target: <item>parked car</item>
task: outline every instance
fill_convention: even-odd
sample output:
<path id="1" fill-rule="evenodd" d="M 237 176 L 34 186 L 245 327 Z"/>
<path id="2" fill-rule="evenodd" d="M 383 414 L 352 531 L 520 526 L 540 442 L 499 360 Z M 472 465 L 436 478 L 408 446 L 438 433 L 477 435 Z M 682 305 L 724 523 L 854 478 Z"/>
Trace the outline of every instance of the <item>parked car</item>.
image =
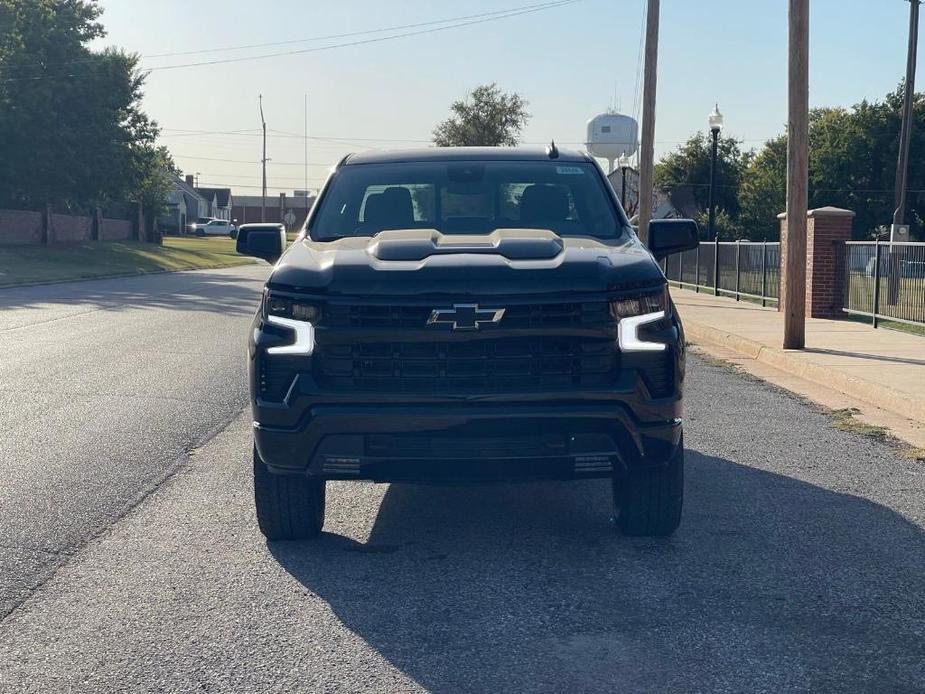
<path id="1" fill-rule="evenodd" d="M 649 249 L 637 239 L 604 172 L 590 155 L 551 148 L 546 151 L 509 148 L 445 148 L 348 156 L 335 168 L 310 214 L 301 237 L 288 248 L 282 224 L 245 224 L 238 230 L 237 251 L 275 263 L 249 334 L 249 371 L 254 437 L 253 463 L 256 512 L 261 531 L 270 539 L 310 538 L 321 533 L 327 480 L 421 481 L 426 482 L 602 478 L 611 481 L 616 522 L 625 534 L 662 536 L 674 532 L 680 521 L 683 493 L 682 395 L 685 371 L 685 340 L 658 258 L 697 247 L 697 224 L 691 220 L 654 220 L 649 225 Z"/>
<path id="2" fill-rule="evenodd" d="M 236 227 L 231 221 L 216 219 L 207 219 L 204 223 L 201 219 L 195 223 L 190 225 L 190 233 L 199 236 L 214 236 L 212 235 L 236 237 Z"/>
<path id="3" fill-rule="evenodd" d="M 214 219 L 209 217 L 200 217 L 194 222 L 187 224 L 185 232 L 194 236 L 197 233 L 198 229 L 204 226 Z"/>

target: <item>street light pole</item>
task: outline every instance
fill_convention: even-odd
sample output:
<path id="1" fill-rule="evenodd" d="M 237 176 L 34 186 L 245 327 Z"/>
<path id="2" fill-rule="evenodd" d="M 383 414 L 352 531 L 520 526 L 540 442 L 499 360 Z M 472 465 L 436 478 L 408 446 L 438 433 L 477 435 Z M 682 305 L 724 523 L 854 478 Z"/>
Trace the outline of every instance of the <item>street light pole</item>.
<path id="1" fill-rule="evenodd" d="M 626 175 L 627 167 L 623 166 L 621 169 L 621 204 L 625 211 L 626 205 Z"/>
<path id="2" fill-rule="evenodd" d="M 712 137 L 709 196 L 708 237 L 714 237 L 714 256 L 713 273 L 714 295 L 719 295 L 719 234 L 715 227 L 715 194 L 718 147 L 718 136 L 723 126 L 724 120 L 717 103 L 708 118 L 708 122 Z"/>
<path id="3" fill-rule="evenodd" d="M 618 164 L 621 171 L 621 204 L 625 212 L 626 210 L 626 189 L 627 187 L 626 174 L 629 162 L 629 158 L 623 155 L 619 159 Z"/>

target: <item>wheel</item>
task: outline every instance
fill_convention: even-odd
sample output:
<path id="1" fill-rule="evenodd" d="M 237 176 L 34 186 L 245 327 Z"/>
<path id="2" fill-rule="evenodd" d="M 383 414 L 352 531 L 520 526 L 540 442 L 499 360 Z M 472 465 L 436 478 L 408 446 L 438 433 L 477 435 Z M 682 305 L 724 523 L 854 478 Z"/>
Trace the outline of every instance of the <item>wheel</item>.
<path id="1" fill-rule="evenodd" d="M 195 235 L 198 237 L 205 237 L 206 235 L 205 231 L 203 230 L 196 230 Z"/>
<path id="2" fill-rule="evenodd" d="M 684 475 L 683 437 L 675 453 L 666 465 L 647 469 L 632 470 L 626 477 L 613 480 L 613 494 L 615 518 L 619 529 L 627 536 L 670 536 L 680 524 L 683 499 Z"/>
<path id="3" fill-rule="evenodd" d="M 320 534 L 324 522 L 325 504 L 325 481 L 299 475 L 281 475 L 273 474 L 259 456 L 255 446 L 253 453 L 254 487 L 256 514 L 261 533 L 269 540 L 293 540 L 314 538 Z"/>

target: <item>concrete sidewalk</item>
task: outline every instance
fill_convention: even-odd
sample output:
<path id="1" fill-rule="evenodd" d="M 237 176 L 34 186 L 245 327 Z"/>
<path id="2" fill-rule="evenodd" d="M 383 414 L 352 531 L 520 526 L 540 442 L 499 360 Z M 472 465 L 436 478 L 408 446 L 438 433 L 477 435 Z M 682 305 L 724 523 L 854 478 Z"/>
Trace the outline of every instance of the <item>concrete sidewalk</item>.
<path id="1" fill-rule="evenodd" d="M 752 303 L 672 288 L 672 296 L 684 323 L 687 339 L 693 342 L 729 349 L 788 373 L 837 391 L 906 418 L 925 423 L 925 338 L 892 330 L 876 329 L 858 322 L 824 319 L 806 319 L 806 349 L 799 351 L 782 349 L 783 317 L 775 308 L 764 308 Z"/>

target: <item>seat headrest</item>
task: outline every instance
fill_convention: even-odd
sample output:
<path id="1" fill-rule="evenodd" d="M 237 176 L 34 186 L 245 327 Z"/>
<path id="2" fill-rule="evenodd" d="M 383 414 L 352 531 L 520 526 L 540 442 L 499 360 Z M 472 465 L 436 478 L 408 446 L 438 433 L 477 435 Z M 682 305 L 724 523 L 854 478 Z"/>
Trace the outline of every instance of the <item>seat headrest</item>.
<path id="1" fill-rule="evenodd" d="M 568 216 L 570 209 L 569 199 L 566 190 L 559 186 L 542 184 L 533 184 L 524 189 L 520 202 L 520 220 L 527 224 L 542 226 L 547 226 L 565 221 Z"/>
<path id="2" fill-rule="evenodd" d="M 413 204 L 411 194 L 407 188 L 397 186 L 388 188 L 381 193 L 370 195 L 366 200 L 364 219 L 364 223 L 384 229 L 397 229 L 409 227 L 414 223 Z"/>

